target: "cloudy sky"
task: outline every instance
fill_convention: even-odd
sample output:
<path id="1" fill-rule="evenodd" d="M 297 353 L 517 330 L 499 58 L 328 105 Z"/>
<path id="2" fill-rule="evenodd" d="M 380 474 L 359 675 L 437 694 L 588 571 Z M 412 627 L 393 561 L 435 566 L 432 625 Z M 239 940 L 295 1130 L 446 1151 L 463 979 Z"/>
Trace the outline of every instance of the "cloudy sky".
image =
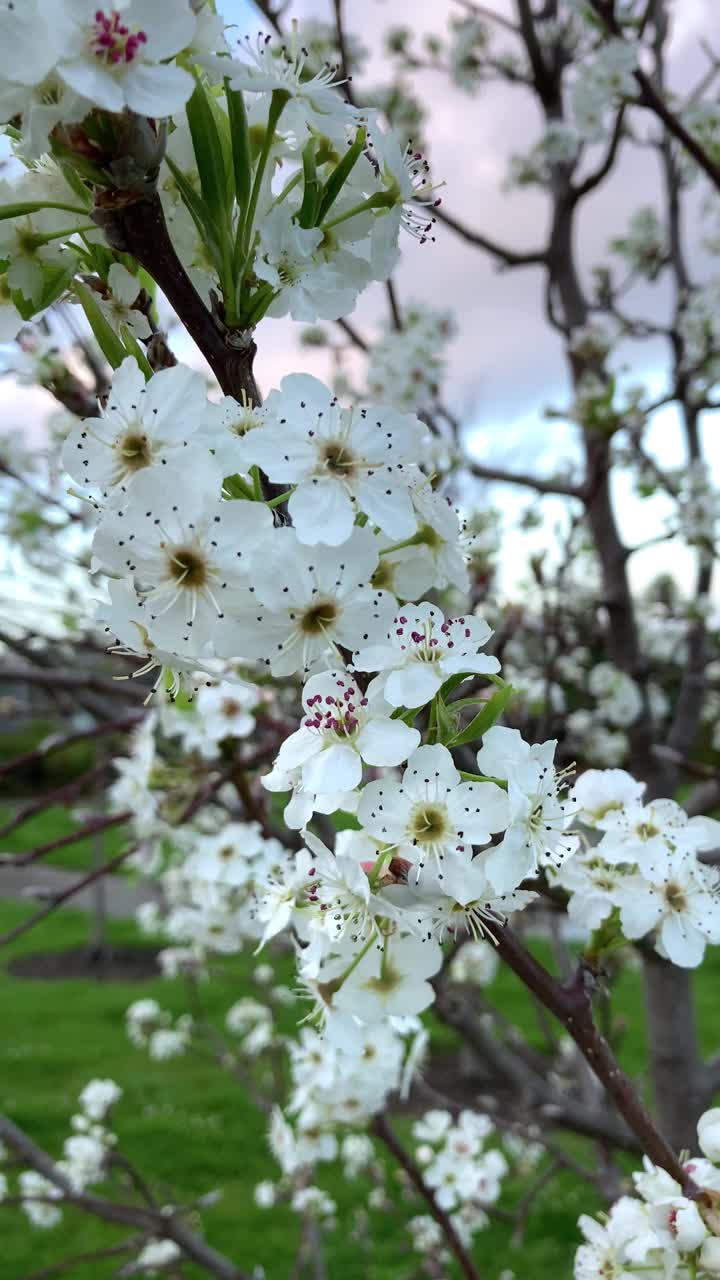
<path id="1" fill-rule="evenodd" d="M 403 261 L 396 277 L 401 302 L 412 300 L 454 310 L 458 333 L 452 346 L 446 399 L 462 418 L 478 456 L 509 467 L 547 467 L 572 454 L 572 436 L 563 425 L 543 420 L 543 407 L 568 401 L 560 342 L 543 320 L 540 269 L 498 271 L 491 259 L 440 226 L 435 244 L 421 246 L 405 235 Z M 533 190 L 508 192 L 503 186 L 510 154 L 528 148 L 540 133 L 539 115 L 526 89 L 492 84 L 472 99 L 453 87 L 441 72 L 419 72 L 414 83 L 428 110 L 426 133 L 435 177 L 445 180 L 444 207 L 470 226 L 518 250 L 541 245 L 547 221 L 547 202 Z M 593 264 L 604 261 L 608 238 L 622 231 L 632 210 L 657 199 L 657 161 L 649 151 L 626 145 L 613 180 L 587 202 L 580 227 L 579 254 L 586 277 Z M 463 12 L 455 0 L 345 0 L 346 28 L 357 33 L 372 55 L 358 88 L 387 81 L 392 71 L 382 51 L 384 30 L 393 25 L 411 25 L 419 35 L 446 31 L 449 16 Z M 718 0 L 675 0 L 670 73 L 671 86 L 682 91 L 694 83 L 707 65 L 700 42 L 712 28 Z M 289 321 L 265 320 L 258 329 L 257 374 L 265 392 L 293 367 L 327 375 L 327 356 L 298 349 L 298 327 Z M 635 376 L 646 377 L 655 391 L 663 386 L 664 352 L 659 345 L 627 351 Z M 4 421 L 39 419 L 42 400 L 5 385 Z M 370 336 L 385 310 L 384 290 L 374 285 L 361 299 L 352 320 Z M 241 35 L 264 25 L 252 0 L 219 0 L 219 6 Z M 652 434 L 660 456 L 670 465 L 683 461 L 672 414 L 665 414 Z M 668 306 L 668 291 L 663 286 L 637 291 L 631 298 L 634 312 L 662 316 Z M 618 494 L 629 536 L 648 520 L 648 506 L 636 507 L 622 483 Z M 331 0 L 293 0 L 284 16 L 331 18 Z M 513 0 L 491 0 L 496 12 L 512 16 Z M 696 269 L 706 275 L 708 264 L 695 252 Z M 643 133 L 653 130 L 651 119 L 638 117 Z"/>

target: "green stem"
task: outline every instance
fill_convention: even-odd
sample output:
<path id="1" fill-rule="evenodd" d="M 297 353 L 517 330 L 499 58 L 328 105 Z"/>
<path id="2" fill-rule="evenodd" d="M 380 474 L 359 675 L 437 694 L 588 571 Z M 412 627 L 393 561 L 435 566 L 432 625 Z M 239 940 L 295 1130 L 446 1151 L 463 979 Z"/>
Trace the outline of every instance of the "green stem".
<path id="1" fill-rule="evenodd" d="M 491 782 L 503 788 L 507 788 L 507 781 L 502 779 L 468 772 L 462 770 L 458 770 L 463 781 L 480 782 Z"/>
<path id="2" fill-rule="evenodd" d="M 87 224 L 75 227 L 65 228 L 61 230 L 41 235 L 37 234 L 28 235 L 22 240 L 25 246 L 33 250 L 42 246 L 55 240 L 66 238 L 74 234 L 98 229 L 94 223 L 87 223 Z"/>
<path id="3" fill-rule="evenodd" d="M 249 486 L 243 481 L 238 473 L 230 477 L 226 477 L 224 484 L 225 489 L 230 494 L 232 498 L 240 498 L 254 501 L 255 497 L 253 492 Z"/>
<path id="4" fill-rule="evenodd" d="M 88 217 L 88 209 L 60 202 L 52 202 L 44 201 L 38 202 L 27 201 L 8 204 L 0 207 L 0 221 L 19 217 L 49 209 L 56 209 L 69 212 L 79 216 Z"/>
<path id="5" fill-rule="evenodd" d="M 322 223 L 322 229 L 326 231 L 362 212 L 369 211 L 378 208 L 392 208 L 398 202 L 388 193 L 376 193 L 329 222 Z"/>
<path id="6" fill-rule="evenodd" d="M 374 891 L 383 875 L 386 868 L 392 860 L 396 850 L 392 848 L 385 851 L 378 856 L 374 866 L 368 877 L 371 889 Z"/>
<path id="7" fill-rule="evenodd" d="M 330 982 L 326 984 L 325 989 L 331 995 L 338 991 L 362 960 L 376 940 L 375 935 L 371 934 L 367 941 L 358 953 L 343 972 L 337 977 Z"/>
<path id="8" fill-rule="evenodd" d="M 380 549 L 379 554 L 381 556 L 386 555 L 411 546 L 424 544 L 427 541 L 421 531 L 393 545 Z"/>

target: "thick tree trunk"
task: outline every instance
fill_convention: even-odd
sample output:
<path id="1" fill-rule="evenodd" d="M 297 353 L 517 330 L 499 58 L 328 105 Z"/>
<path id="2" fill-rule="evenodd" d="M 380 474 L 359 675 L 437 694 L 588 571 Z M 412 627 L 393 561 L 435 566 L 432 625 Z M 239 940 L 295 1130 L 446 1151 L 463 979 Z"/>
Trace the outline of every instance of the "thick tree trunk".
<path id="1" fill-rule="evenodd" d="M 710 1103 L 711 1089 L 705 1068 L 699 1054 L 691 972 L 670 964 L 654 953 L 648 953 L 643 960 L 648 1050 L 656 1116 L 659 1128 L 676 1151 L 685 1148 L 697 1152 L 696 1121 Z"/>

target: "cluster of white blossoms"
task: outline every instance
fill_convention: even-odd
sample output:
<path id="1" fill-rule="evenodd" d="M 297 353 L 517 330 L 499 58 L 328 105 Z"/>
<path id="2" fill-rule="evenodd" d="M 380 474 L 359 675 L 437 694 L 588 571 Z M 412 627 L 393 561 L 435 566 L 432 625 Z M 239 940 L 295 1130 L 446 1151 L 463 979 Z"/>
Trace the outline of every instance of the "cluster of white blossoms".
<path id="1" fill-rule="evenodd" d="M 192 1028 L 192 1020 L 185 1014 L 174 1020 L 168 1011 L 162 1009 L 158 1002 L 151 998 L 143 998 L 133 1003 L 126 1011 L 126 1026 L 128 1037 L 135 1047 L 147 1049 L 151 1057 L 157 1060 L 163 1060 L 183 1054 L 189 1045 Z"/>
<path id="2" fill-rule="evenodd" d="M 402 412 L 424 413 L 431 410 L 437 402 L 447 367 L 447 348 L 454 331 L 451 312 L 411 302 L 404 307 L 402 329 L 388 323 L 368 350 L 365 359 L 363 397 L 391 405 Z M 335 376 L 334 385 L 338 395 L 353 394 L 353 380 L 343 369 Z"/>
<path id="3" fill-rule="evenodd" d="M 92 1079 L 79 1094 L 79 1111 L 71 1117 L 72 1134 L 64 1141 L 62 1157 L 53 1164 L 59 1178 L 70 1184 L 71 1193 L 77 1194 L 108 1180 L 113 1153 L 118 1141 L 117 1135 L 108 1128 L 111 1111 L 121 1098 L 123 1091 L 112 1079 Z M 17 1192 L 23 1210 L 32 1226 L 47 1229 L 55 1226 L 62 1220 L 62 1203 L 65 1197 L 63 1186 L 33 1169 L 24 1169 L 17 1175 Z M 157 1275 L 180 1257 L 181 1251 L 173 1241 L 148 1237 L 131 1263 L 132 1274 Z M 0 1173 L 0 1200 L 8 1188 L 7 1180 Z"/>
<path id="4" fill-rule="evenodd" d="M 123 0 L 106 8 L 98 7 L 97 0 L 26 0 L 21 4 L 6 4 L 0 12 L 0 118 L 7 121 L 21 117 L 23 149 L 34 157 L 49 149 L 49 134 L 57 125 L 77 126 L 96 108 L 116 114 L 127 108 L 144 116 L 165 117 L 181 111 L 193 91 L 194 81 L 190 71 L 174 63 L 175 56 L 184 51 L 209 52 L 224 46 L 221 22 L 208 21 L 209 13 L 199 20 L 186 0 L 157 0 L 150 9 L 138 0 Z M 38 38 L 42 30 L 52 30 L 52 40 Z"/>
<path id="5" fill-rule="evenodd" d="M 462 1110 L 455 1121 L 448 1111 L 434 1109 L 427 1112 L 413 1126 L 413 1136 L 417 1144 L 414 1155 L 423 1169 L 424 1182 L 432 1189 L 437 1205 L 449 1214 L 452 1223 L 466 1246 L 470 1246 L 474 1235 L 489 1224 L 486 1209 L 496 1203 L 500 1194 L 502 1181 L 509 1170 L 508 1162 L 501 1149 L 487 1145 L 496 1135 L 492 1121 L 485 1115 L 468 1110 Z M 423 1231 L 424 1219 L 416 1219 L 407 1226 L 413 1235 Z"/>
<path id="6" fill-rule="evenodd" d="M 262 36 L 240 42 L 239 58 L 226 39 L 223 20 L 209 4 L 161 0 L 151 8 L 130 0 L 105 10 L 88 0 L 32 0 L 0 9 L 0 113 L 26 171 L 0 189 L 0 202 L 9 209 L 0 223 L 0 331 L 8 339 L 60 297 L 80 302 L 106 355 L 116 365 L 118 351 L 137 354 L 152 333 L 138 273 L 100 249 L 105 237 L 93 218 L 98 192 L 117 189 L 137 171 L 160 166 L 158 189 L 174 248 L 194 285 L 209 303 L 212 291 L 222 298 L 224 320 L 234 329 L 252 329 L 262 317 L 290 315 L 299 320 L 336 319 L 352 310 L 359 292 L 373 280 L 385 280 L 398 262 L 400 226 L 422 241 L 432 237 L 434 190 L 424 158 L 385 127 L 377 110 L 360 110 L 345 100 L 336 67 L 318 63 L 294 32 L 287 47 Z M 53 41 L 36 38 L 46 23 L 52 24 Z"/>
<path id="7" fill-rule="evenodd" d="M 644 786 L 621 769 L 585 771 L 572 790 L 577 826 L 584 836 L 574 857 L 560 868 L 555 879 L 569 894 L 568 915 L 585 928 L 596 929 L 615 916 L 619 935 L 632 940 L 653 936 L 657 953 L 681 967 L 695 967 L 701 963 L 707 943 L 720 944 L 720 875 L 716 868 L 701 861 L 701 854 L 720 846 L 720 822 L 706 817 L 689 818 L 682 808 L 669 798 L 643 802 Z"/>
<path id="8" fill-rule="evenodd" d="M 636 94 L 637 86 L 634 74 L 637 66 L 638 54 L 637 45 L 619 38 L 605 40 L 595 52 L 582 61 L 572 88 L 571 101 L 574 123 L 580 137 L 588 143 L 604 140 L 612 120 L 612 114 L 624 99 L 631 98 Z"/>
<path id="9" fill-rule="evenodd" d="M 609 244 L 611 251 L 621 257 L 634 273 L 650 280 L 655 280 L 666 261 L 668 254 L 667 235 L 656 210 L 651 206 L 642 206 L 634 211 L 622 236 L 614 237 Z"/>
<path id="10" fill-rule="evenodd" d="M 513 154 L 510 159 L 506 183 L 507 187 L 519 187 L 533 185 L 545 186 L 550 180 L 553 167 L 560 165 L 571 166 L 577 160 L 582 140 L 576 128 L 568 121 L 561 120 L 549 122 L 541 138 L 526 152 Z"/>
<path id="11" fill-rule="evenodd" d="M 266 1182 L 257 1198 L 268 1207 L 279 1197 L 291 1198 L 294 1208 L 296 1190 L 306 1186 L 320 1165 L 342 1159 L 349 1175 L 356 1175 L 361 1164 L 372 1158 L 372 1146 L 358 1144 L 359 1130 L 384 1109 L 391 1094 L 406 1095 L 412 1075 L 422 1060 L 428 1037 L 418 1018 L 390 1018 L 383 1027 L 363 1027 L 356 1019 L 340 1014 L 332 1016 L 322 1036 L 313 1028 L 303 1027 L 298 1039 L 287 1042 L 290 1073 L 290 1092 L 284 1109 L 275 1108 L 269 1130 L 270 1148 L 281 1169 L 281 1180 L 273 1185 L 272 1200 Z"/>
<path id="12" fill-rule="evenodd" d="M 720 300 L 720 280 L 713 278 L 702 287 L 692 292 L 678 319 L 678 326 L 683 342 L 682 362 L 684 371 L 691 380 L 690 394 L 699 402 L 704 401 L 720 374 L 720 358 L 717 353 L 720 342 L 720 321 L 718 317 Z"/>
<path id="13" fill-rule="evenodd" d="M 117 1141 L 115 1134 L 108 1128 L 109 1113 L 122 1096 L 122 1089 L 111 1079 L 94 1079 L 87 1084 L 79 1096 L 79 1111 L 71 1117 L 72 1134 L 64 1141 L 62 1157 L 54 1164 L 58 1174 L 70 1184 L 74 1192 L 81 1192 L 105 1179 L 107 1171 L 107 1158 Z M 20 1171 L 17 1181 L 17 1193 L 20 1197 L 23 1210 L 32 1224 L 42 1228 L 51 1228 L 61 1220 L 62 1211 L 58 1203 L 63 1197 L 63 1191 L 58 1185 L 33 1169 Z"/>
<path id="14" fill-rule="evenodd" d="M 720 525 L 720 490 L 713 481 L 711 470 L 707 463 L 698 460 L 680 471 L 675 477 L 678 487 L 676 498 L 676 509 L 669 521 L 671 528 L 678 531 L 688 543 L 705 546 L 711 553 L 717 544 L 717 532 Z"/>
<path id="15" fill-rule="evenodd" d="M 615 1276 L 630 1280 L 682 1280 L 686 1277 L 704 1280 L 720 1275 L 720 1222 L 716 1206 L 720 1189 L 720 1109 L 715 1108 L 703 1114 L 698 1123 L 698 1145 L 704 1156 L 685 1158 L 683 1169 L 699 1194 L 692 1199 L 666 1171 L 656 1167 L 644 1156 L 644 1171 L 632 1173 L 636 1196 L 624 1196 L 616 1202 L 602 1222 L 583 1215 L 578 1222 L 586 1242 L 577 1250 L 574 1267 L 574 1280 L 594 1280 L 601 1276 Z"/>

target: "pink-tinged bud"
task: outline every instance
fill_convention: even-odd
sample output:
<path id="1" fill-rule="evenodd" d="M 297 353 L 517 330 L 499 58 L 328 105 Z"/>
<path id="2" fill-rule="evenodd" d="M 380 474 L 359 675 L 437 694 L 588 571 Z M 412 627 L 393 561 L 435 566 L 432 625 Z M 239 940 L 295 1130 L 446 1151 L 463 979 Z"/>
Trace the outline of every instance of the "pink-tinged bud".
<path id="1" fill-rule="evenodd" d="M 372 873 L 374 869 L 375 865 L 374 861 L 370 860 L 361 861 L 360 865 L 363 870 L 368 874 Z"/>

